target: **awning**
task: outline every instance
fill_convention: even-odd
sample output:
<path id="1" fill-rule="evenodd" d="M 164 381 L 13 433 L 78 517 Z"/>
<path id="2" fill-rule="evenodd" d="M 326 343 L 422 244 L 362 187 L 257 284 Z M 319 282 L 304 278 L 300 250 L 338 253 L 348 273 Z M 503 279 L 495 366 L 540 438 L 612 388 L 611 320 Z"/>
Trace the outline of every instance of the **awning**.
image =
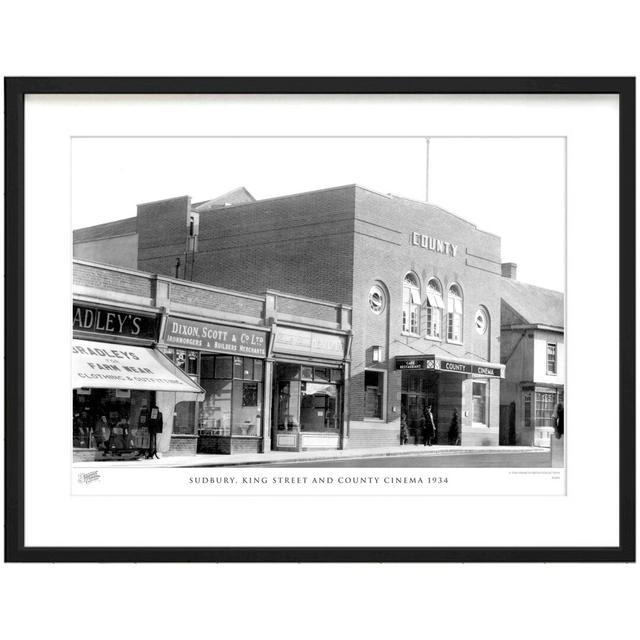
<path id="1" fill-rule="evenodd" d="M 155 391 L 170 391 L 203 394 L 204 390 L 173 364 L 169 359 L 156 349 L 146 347 L 73 339 L 72 343 L 72 366 L 73 388 L 98 388 L 131 389 Z"/>
<path id="2" fill-rule="evenodd" d="M 435 307 L 439 308 L 444 309 L 444 305 L 442 297 L 440 293 L 433 290 L 427 289 L 426 293 L 428 302 L 431 307 Z"/>

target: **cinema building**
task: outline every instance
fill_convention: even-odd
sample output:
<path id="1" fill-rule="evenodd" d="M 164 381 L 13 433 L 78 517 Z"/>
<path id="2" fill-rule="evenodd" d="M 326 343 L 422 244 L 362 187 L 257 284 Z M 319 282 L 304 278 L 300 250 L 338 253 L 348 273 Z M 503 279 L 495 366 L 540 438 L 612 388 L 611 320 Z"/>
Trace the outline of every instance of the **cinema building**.
<path id="1" fill-rule="evenodd" d="M 335 419 L 337 437 L 317 442 L 317 446 L 372 447 L 398 444 L 403 415 L 410 432 L 409 442 L 420 442 L 419 421 L 426 407 L 430 405 L 437 425 L 437 442 L 467 445 L 498 445 L 500 417 L 500 382 L 506 371 L 500 360 L 501 301 L 502 272 L 500 238 L 437 206 L 351 185 L 256 201 L 244 187 L 209 201 L 195 203 L 187 196 L 138 205 L 135 217 L 74 231 L 74 257 L 156 274 L 160 282 L 168 277 L 176 288 L 209 286 L 243 292 L 252 301 L 270 291 L 286 292 L 292 298 L 278 297 L 265 315 L 278 327 L 288 325 L 265 354 L 262 383 L 271 385 L 271 419 L 261 414 L 262 424 L 272 424 L 271 447 L 289 418 L 324 429 Z M 302 398 L 301 382 L 315 390 L 327 386 L 327 400 Z M 254 312 L 246 319 L 255 332 L 266 328 Z M 316 341 L 295 332 L 313 330 L 323 335 Z M 204 366 L 200 355 L 199 384 L 204 387 Z M 219 307 L 210 302 L 207 314 L 216 316 Z M 286 344 L 287 356 L 277 350 Z M 203 313 L 192 306 L 189 313 Z M 271 376 L 266 369 L 271 357 Z"/>
<path id="2" fill-rule="evenodd" d="M 163 427 L 158 439 L 158 450 L 169 455 L 192 455 L 198 453 L 232 453 L 343 447 L 345 399 L 348 387 L 351 310 L 348 306 L 270 291 L 258 296 L 116 266 L 73 260 L 73 438 L 74 460 L 103 460 L 103 432 L 118 433 L 126 449 L 149 447 L 148 422 L 154 407 L 163 415 Z"/>

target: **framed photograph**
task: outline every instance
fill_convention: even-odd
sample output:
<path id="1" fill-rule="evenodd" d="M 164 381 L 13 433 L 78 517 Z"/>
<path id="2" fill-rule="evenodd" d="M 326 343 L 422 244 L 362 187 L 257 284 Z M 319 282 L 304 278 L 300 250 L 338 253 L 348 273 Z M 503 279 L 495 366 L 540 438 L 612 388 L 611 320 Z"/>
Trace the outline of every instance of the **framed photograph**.
<path id="1" fill-rule="evenodd" d="M 6 253 L 5 338 L 6 518 L 5 558 L 14 562 L 461 562 L 634 562 L 635 552 L 635 82 L 633 78 L 9 78 L 5 79 Z"/>

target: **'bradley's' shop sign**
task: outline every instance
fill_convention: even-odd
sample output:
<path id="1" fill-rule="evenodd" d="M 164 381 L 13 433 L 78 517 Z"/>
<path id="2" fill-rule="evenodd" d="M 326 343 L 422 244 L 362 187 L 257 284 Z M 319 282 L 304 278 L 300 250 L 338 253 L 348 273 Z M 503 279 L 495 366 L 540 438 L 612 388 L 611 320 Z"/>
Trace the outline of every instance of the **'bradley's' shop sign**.
<path id="1" fill-rule="evenodd" d="M 73 330 L 95 334 L 119 336 L 143 339 L 156 340 L 158 318 L 157 314 L 147 314 L 135 312 L 129 312 L 119 309 L 111 309 L 78 304 L 74 303 L 73 308 Z"/>

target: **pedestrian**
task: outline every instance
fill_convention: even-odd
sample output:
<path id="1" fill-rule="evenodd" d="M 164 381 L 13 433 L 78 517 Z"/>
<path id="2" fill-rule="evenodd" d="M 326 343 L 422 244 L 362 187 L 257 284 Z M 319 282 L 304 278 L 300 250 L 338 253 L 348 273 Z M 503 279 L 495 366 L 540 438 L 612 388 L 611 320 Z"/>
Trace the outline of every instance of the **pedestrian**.
<path id="1" fill-rule="evenodd" d="M 408 428 L 406 420 L 406 414 L 402 413 L 401 416 L 400 439 L 400 445 L 406 445 L 408 441 Z"/>
<path id="2" fill-rule="evenodd" d="M 155 405 L 151 407 L 150 416 L 147 424 L 150 437 L 150 441 L 149 448 L 145 457 L 149 459 L 154 457 L 159 458 L 157 454 L 157 434 L 163 432 L 163 417 L 158 407 Z"/>
<path id="3" fill-rule="evenodd" d="M 460 445 L 460 441 L 459 418 L 458 413 L 456 408 L 454 408 L 449 430 L 448 437 L 449 443 L 456 446 Z"/>
<path id="4" fill-rule="evenodd" d="M 431 405 L 428 405 L 425 410 L 424 415 L 424 445 L 432 446 L 432 442 L 435 436 L 435 425 L 431 408 Z"/>
<path id="5" fill-rule="evenodd" d="M 564 434 L 564 414 L 563 403 L 561 402 L 557 404 L 554 415 L 555 438 L 560 439 Z"/>

